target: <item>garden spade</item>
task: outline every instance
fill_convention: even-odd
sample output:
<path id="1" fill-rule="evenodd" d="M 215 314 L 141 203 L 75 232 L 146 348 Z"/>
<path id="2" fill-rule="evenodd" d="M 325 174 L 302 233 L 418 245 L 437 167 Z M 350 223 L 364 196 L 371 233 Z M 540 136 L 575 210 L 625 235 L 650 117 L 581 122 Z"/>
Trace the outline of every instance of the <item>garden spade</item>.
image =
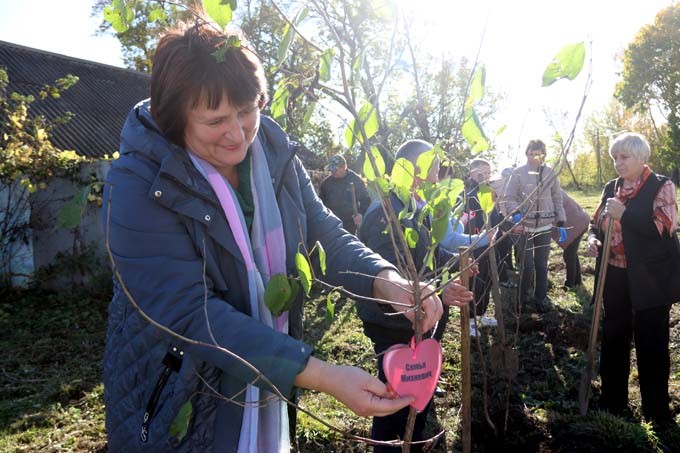
<path id="1" fill-rule="evenodd" d="M 582 373 L 579 391 L 579 410 L 582 417 L 587 414 L 590 396 L 591 385 L 593 376 L 598 333 L 603 301 L 603 294 L 608 266 L 607 262 L 610 250 L 612 226 L 614 222 L 610 217 L 606 230 L 602 252 L 597 284 L 595 295 L 587 355 L 587 363 Z"/>

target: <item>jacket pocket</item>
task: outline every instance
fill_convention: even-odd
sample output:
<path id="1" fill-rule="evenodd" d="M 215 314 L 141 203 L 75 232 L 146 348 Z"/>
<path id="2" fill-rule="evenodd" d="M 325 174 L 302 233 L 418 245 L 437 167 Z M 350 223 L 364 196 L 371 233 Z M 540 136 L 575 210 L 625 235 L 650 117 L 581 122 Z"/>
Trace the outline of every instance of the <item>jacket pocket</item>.
<path id="1" fill-rule="evenodd" d="M 162 362 L 164 368 L 159 377 L 148 400 L 143 417 L 140 434 L 140 441 L 145 444 L 148 440 L 150 426 L 158 403 L 171 374 L 179 372 L 182 364 L 182 358 L 183 352 L 178 350 L 175 346 L 165 354 Z"/>

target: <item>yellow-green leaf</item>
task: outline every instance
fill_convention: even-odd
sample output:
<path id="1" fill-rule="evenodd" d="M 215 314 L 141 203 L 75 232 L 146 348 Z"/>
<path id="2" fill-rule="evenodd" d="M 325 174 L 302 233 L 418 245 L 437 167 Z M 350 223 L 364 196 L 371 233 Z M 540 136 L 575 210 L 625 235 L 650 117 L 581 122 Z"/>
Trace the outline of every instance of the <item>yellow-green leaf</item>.
<path id="1" fill-rule="evenodd" d="M 286 80 L 281 80 L 279 85 L 273 96 L 272 105 L 271 103 L 270 111 L 272 118 L 285 126 L 287 104 L 290 96 L 290 92 L 288 89 L 288 84 Z"/>
<path id="2" fill-rule="evenodd" d="M 334 48 L 330 48 L 323 52 L 320 60 L 319 71 L 319 78 L 322 82 L 326 82 L 330 80 L 331 76 L 331 70 L 332 60 L 335 53 Z"/>
<path id="3" fill-rule="evenodd" d="M 578 43 L 570 44 L 562 48 L 547 66 L 542 77 L 542 86 L 546 87 L 551 85 L 556 81 L 560 79 L 565 78 L 572 80 L 576 78 L 582 69 L 584 64 L 586 51 L 584 41 Z"/>
<path id="4" fill-rule="evenodd" d="M 161 22 L 165 22 L 165 21 L 167 17 L 165 11 L 161 8 L 155 8 L 149 13 L 148 20 L 150 22 L 154 22 L 156 21 Z"/>
<path id="5" fill-rule="evenodd" d="M 368 181 L 372 181 L 382 176 L 385 172 L 385 163 L 381 153 L 377 147 L 373 146 L 370 151 L 370 155 L 374 158 L 373 159 L 378 172 L 377 176 L 374 172 L 373 166 L 370 160 L 368 153 L 366 154 L 363 165 L 363 173 Z"/>
<path id="6" fill-rule="evenodd" d="M 368 100 L 361 108 L 358 113 L 360 123 L 363 127 L 367 139 L 369 139 L 379 130 L 379 122 L 376 109 Z M 360 132 L 360 128 L 357 124 L 354 118 L 349 124 L 345 132 L 345 139 L 348 147 L 352 148 L 355 142 L 358 141 L 364 144 L 364 138 Z"/>
<path id="7" fill-rule="evenodd" d="M 303 126 L 307 126 L 309 123 L 312 115 L 316 107 L 317 103 L 316 101 L 311 101 L 313 102 L 310 102 L 305 112 L 305 114 L 303 118 Z"/>
<path id="8" fill-rule="evenodd" d="M 485 84 L 486 70 L 483 64 L 476 72 L 471 82 L 469 94 L 466 103 L 466 107 L 470 108 L 482 98 L 485 92 Z"/>
<path id="9" fill-rule="evenodd" d="M 335 314 L 335 306 L 333 301 L 332 296 L 335 292 L 336 291 L 332 291 L 327 294 L 326 301 L 326 312 L 325 316 L 327 323 L 331 323 L 333 319 Z"/>
<path id="10" fill-rule="evenodd" d="M 395 163 L 390 176 L 390 179 L 402 201 L 406 203 L 408 199 L 408 194 L 414 182 L 415 176 L 415 170 L 413 164 L 408 160 L 404 158 L 399 158 Z"/>
<path id="11" fill-rule="evenodd" d="M 408 247 L 412 249 L 415 248 L 418 241 L 419 236 L 417 231 L 413 228 L 407 227 L 404 231 L 404 235 L 408 245 Z"/>
<path id="12" fill-rule="evenodd" d="M 220 0 L 202 0 L 203 7 L 208 16 L 224 30 L 226 26 L 231 20 L 233 11 L 231 2 Z"/>
<path id="13" fill-rule="evenodd" d="M 277 59 L 276 66 L 278 66 L 282 63 L 285 58 L 288 51 L 295 35 L 295 30 L 290 23 L 287 23 L 284 29 L 283 36 L 280 42 L 278 50 L 278 55 Z M 301 8 L 298 12 L 292 22 L 295 26 L 299 25 L 302 21 L 307 16 L 308 12 L 307 8 Z"/>
<path id="14" fill-rule="evenodd" d="M 432 149 L 419 155 L 416 162 L 417 172 L 417 176 L 422 180 L 426 180 L 429 174 L 431 169 L 434 162 L 437 157 L 437 151 L 434 147 Z"/>
<path id="15" fill-rule="evenodd" d="M 319 263 L 322 274 L 322 275 L 326 275 L 326 254 L 325 250 L 322 245 L 318 240 L 316 243 L 316 248 L 318 252 L 319 258 Z"/>
<path id="16" fill-rule="evenodd" d="M 483 131 L 481 123 L 474 109 L 469 109 L 466 115 L 466 118 L 461 131 L 463 136 L 467 142 L 473 154 L 477 154 L 481 152 L 489 149 L 489 145 L 488 140 Z"/>
<path id="17" fill-rule="evenodd" d="M 494 208 L 495 203 L 493 197 L 493 192 L 489 186 L 485 184 L 479 186 L 477 198 L 483 211 L 488 215 Z"/>
<path id="18" fill-rule="evenodd" d="M 305 295 L 309 296 L 311 288 L 312 278 L 311 267 L 306 257 L 301 253 L 297 252 L 295 257 L 295 261 L 297 270 Z"/>
<path id="19" fill-rule="evenodd" d="M 108 5 L 104 8 L 103 13 L 104 19 L 111 24 L 111 25 L 117 33 L 124 33 L 128 28 L 128 24 L 125 20 L 120 10 L 116 10 L 113 5 Z"/>

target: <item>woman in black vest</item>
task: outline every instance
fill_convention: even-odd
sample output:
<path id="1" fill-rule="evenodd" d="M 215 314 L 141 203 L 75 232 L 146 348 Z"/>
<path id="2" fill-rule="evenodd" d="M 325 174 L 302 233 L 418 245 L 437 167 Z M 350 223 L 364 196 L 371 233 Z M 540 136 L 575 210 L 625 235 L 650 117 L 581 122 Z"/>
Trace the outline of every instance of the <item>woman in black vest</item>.
<path id="1" fill-rule="evenodd" d="M 676 233 L 678 211 L 675 186 L 667 177 L 655 174 L 646 165 L 651 151 L 647 140 L 641 134 L 625 133 L 615 139 L 609 150 L 619 177 L 606 183 L 601 200 L 591 222 L 588 240 L 588 255 L 597 257 L 608 222 L 613 221 L 611 244 L 603 301 L 604 313 L 600 366 L 602 384 L 600 407 L 618 415 L 627 409 L 631 339 L 635 342 L 643 416 L 660 427 L 672 423 L 669 407 L 668 383 L 670 370 L 669 347 L 669 313 L 673 298 L 670 294 L 669 279 L 680 267 L 680 250 Z M 603 264 L 598 256 L 597 268 Z"/>

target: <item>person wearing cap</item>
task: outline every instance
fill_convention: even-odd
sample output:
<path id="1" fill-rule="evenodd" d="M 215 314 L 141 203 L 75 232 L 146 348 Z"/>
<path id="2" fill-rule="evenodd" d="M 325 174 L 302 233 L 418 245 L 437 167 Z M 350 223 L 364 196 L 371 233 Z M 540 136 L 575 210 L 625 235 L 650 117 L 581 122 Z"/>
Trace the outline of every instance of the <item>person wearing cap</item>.
<path id="1" fill-rule="evenodd" d="M 563 227 L 566 219 L 559 182 L 556 173 L 544 163 L 546 152 L 546 145 L 540 140 L 530 140 L 525 152 L 527 159 L 526 164 L 515 169 L 509 179 L 503 199 L 503 208 L 510 216 L 519 213 L 519 220 L 514 230 L 520 235 L 518 249 L 523 258 L 521 262 L 520 301 L 525 305 L 533 298 L 537 312 L 547 310 L 548 272 L 548 262 L 550 250 L 551 233 L 554 227 Z"/>
<path id="2" fill-rule="evenodd" d="M 323 202 L 343 223 L 343 228 L 354 235 L 361 224 L 364 213 L 370 204 L 371 200 L 365 185 L 357 173 L 348 168 L 345 158 L 341 155 L 333 155 L 324 168 L 332 173 L 321 182 L 319 196 Z"/>

